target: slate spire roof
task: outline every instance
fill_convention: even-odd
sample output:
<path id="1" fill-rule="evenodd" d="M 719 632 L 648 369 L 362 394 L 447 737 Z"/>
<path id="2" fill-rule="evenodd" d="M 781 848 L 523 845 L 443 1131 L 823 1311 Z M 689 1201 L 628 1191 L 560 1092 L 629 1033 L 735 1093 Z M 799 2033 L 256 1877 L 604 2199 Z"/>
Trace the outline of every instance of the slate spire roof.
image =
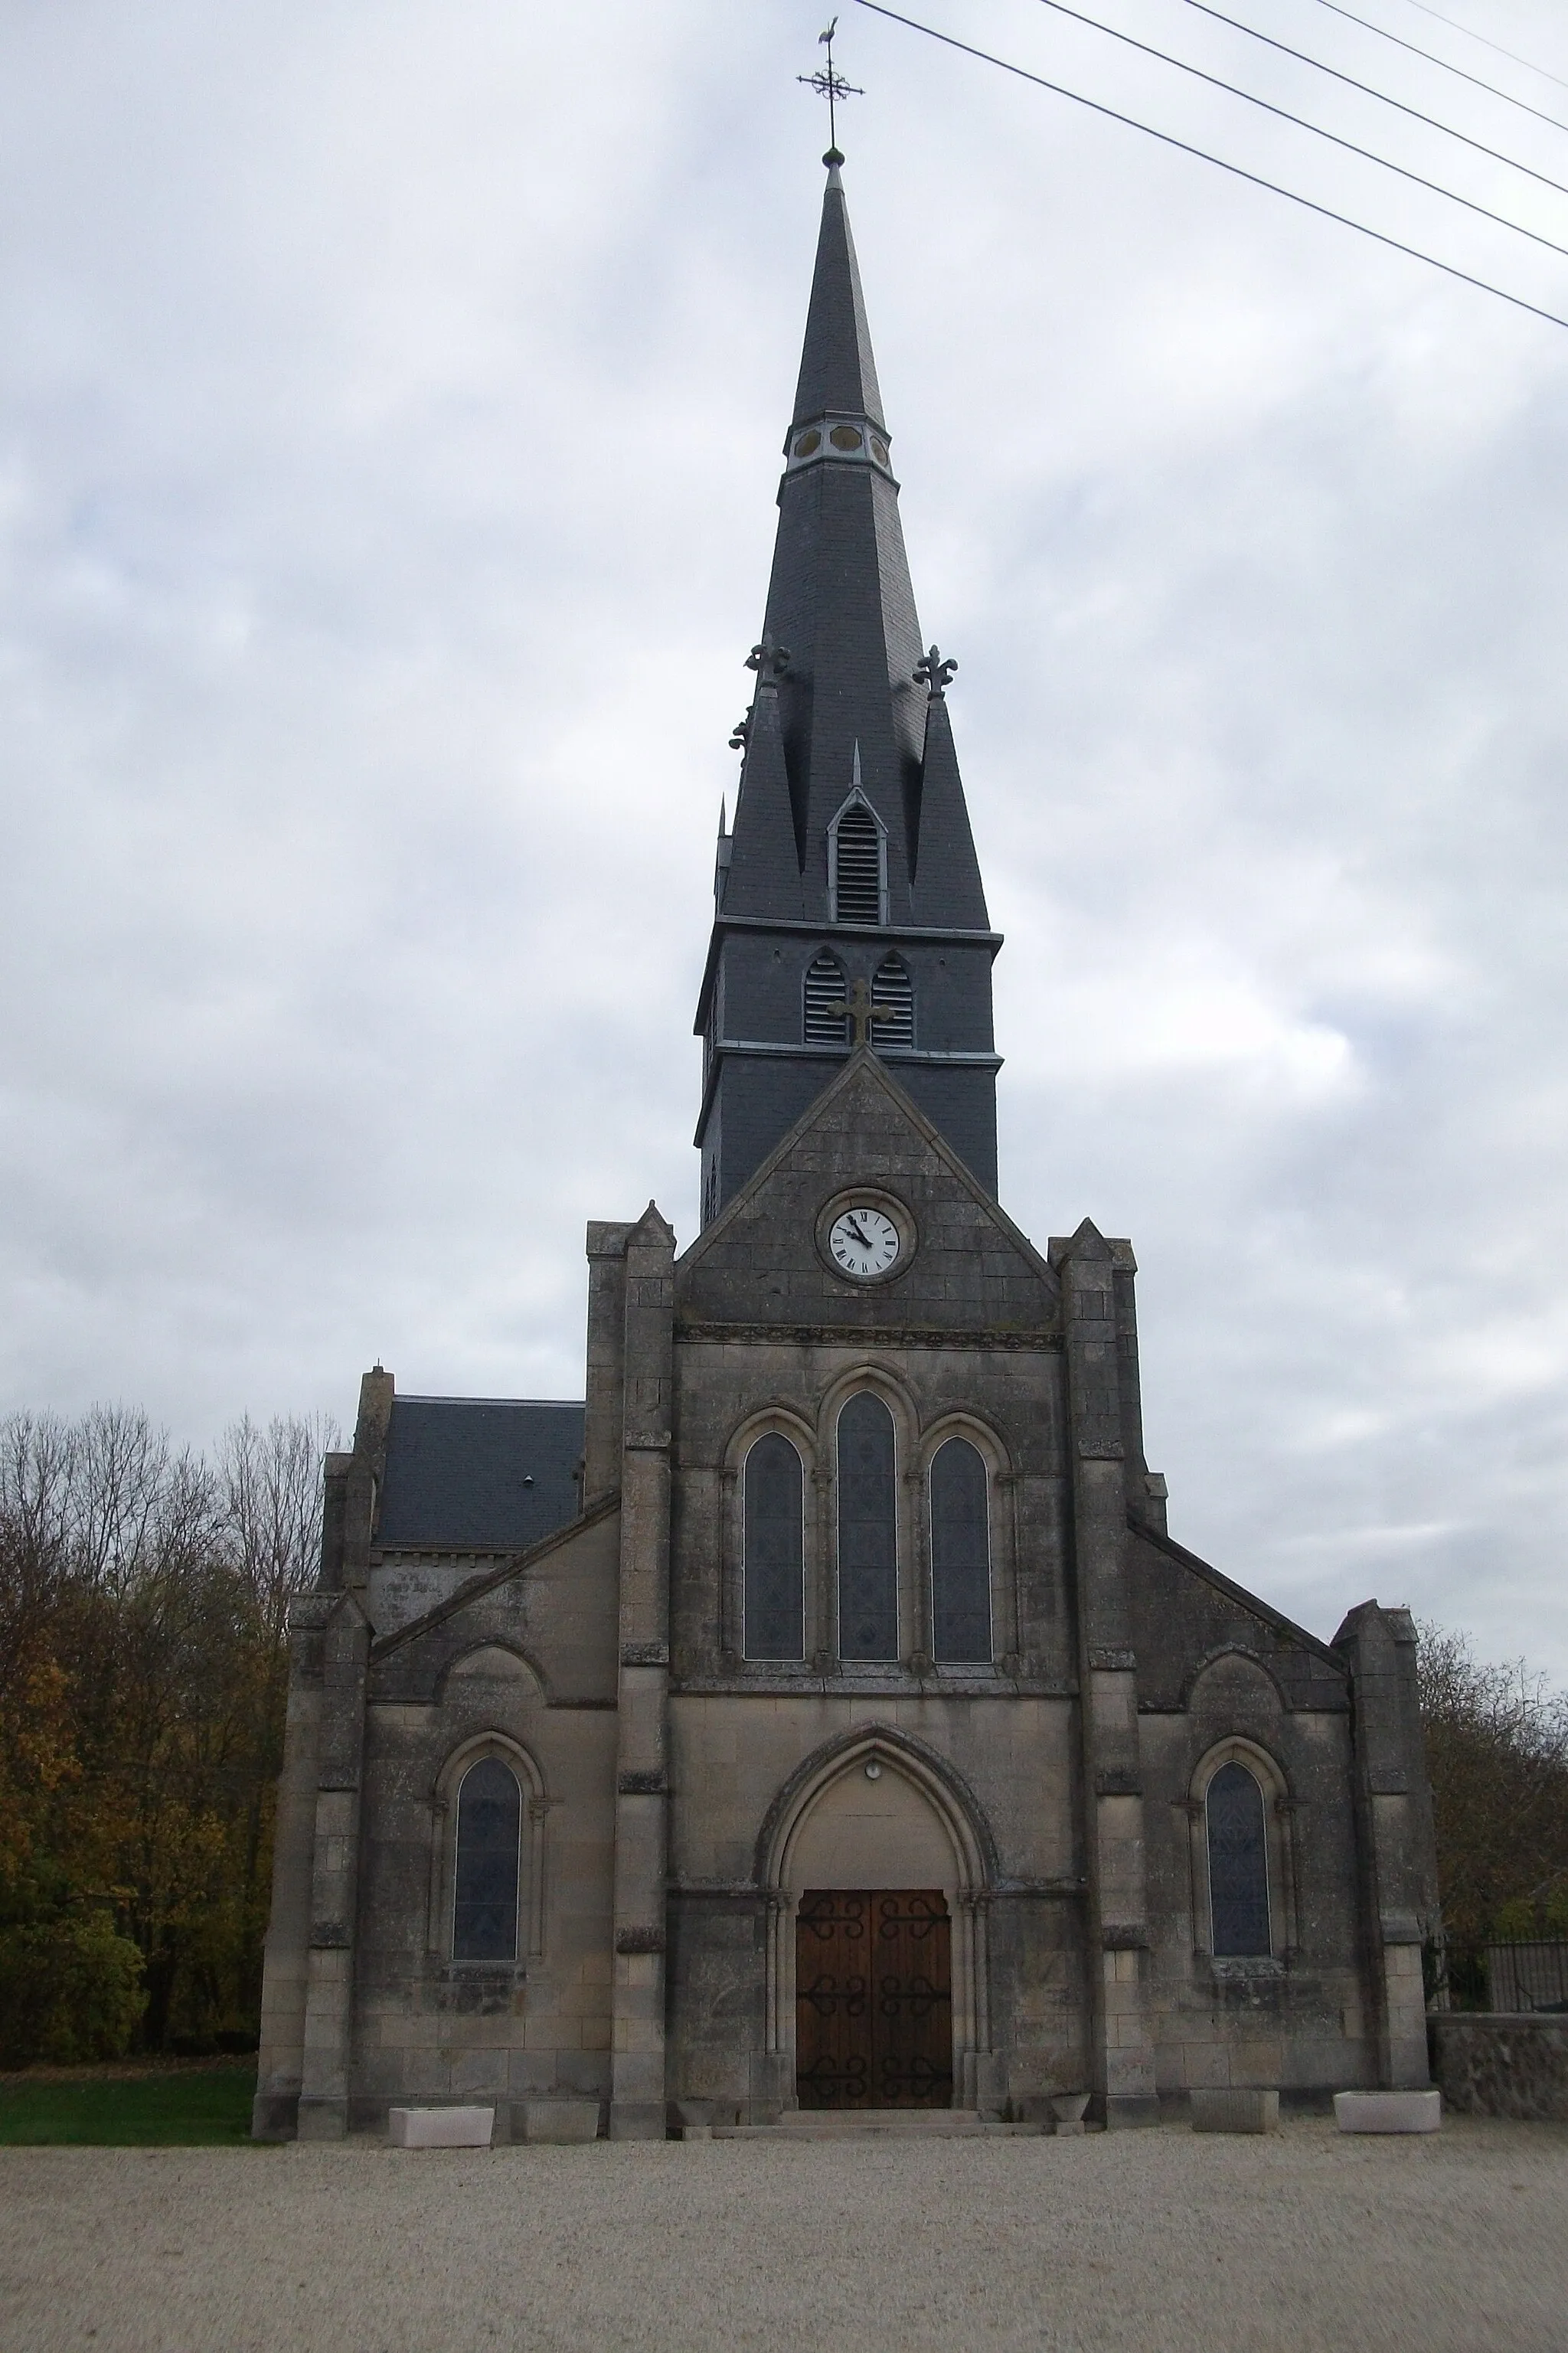
<path id="1" fill-rule="evenodd" d="M 914 674 L 923 649 L 899 514 L 899 491 L 840 170 L 830 161 L 799 375 L 778 500 L 780 517 L 742 786 L 729 852 L 724 913 L 820 922 L 829 919 L 828 828 L 852 789 L 858 759 L 863 789 L 887 833 L 888 923 L 988 929 L 984 900 L 945 713 L 938 731 L 941 858 L 921 870 L 921 832 L 928 755 L 929 693 Z"/>
<path id="2" fill-rule="evenodd" d="M 866 416 L 885 426 L 863 295 L 850 229 L 839 165 L 830 163 L 793 422 L 797 427 L 829 412 Z"/>
<path id="3" fill-rule="evenodd" d="M 695 1024 L 704 1041 L 703 1088 L 696 1139 L 702 1155 L 702 1220 L 709 1223 L 836 1075 L 851 1045 L 851 1028 L 832 1012 L 863 983 L 886 1012 L 874 1048 L 984 1188 L 994 1193 L 996 1161 L 991 965 L 1001 941 L 991 930 L 945 695 L 955 663 L 921 639 L 900 517 L 900 492 L 837 155 L 830 151 L 802 354 L 777 497 L 779 518 L 763 627 L 748 663 L 756 680 L 751 708 L 734 740 L 743 757 L 731 831 L 721 828 L 715 874 L 715 919 Z"/>

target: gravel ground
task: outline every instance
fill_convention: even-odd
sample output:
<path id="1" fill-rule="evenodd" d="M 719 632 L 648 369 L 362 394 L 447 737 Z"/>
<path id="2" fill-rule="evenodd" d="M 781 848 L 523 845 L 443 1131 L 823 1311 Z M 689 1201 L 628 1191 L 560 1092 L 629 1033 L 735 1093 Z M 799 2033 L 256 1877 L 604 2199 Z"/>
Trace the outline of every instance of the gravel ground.
<path id="1" fill-rule="evenodd" d="M 1568 2127 L 1455 2120 L 1433 2138 L 1344 2138 L 1314 2119 L 1267 2140 L 1194 2136 L 1181 2128 L 1059 2139 L 801 2145 L 729 2142 L 395 2153 L 370 2145 L 222 2150 L 0 2149 L 0 2353 L 485 2353 L 485 2348 L 1026 2348 L 1069 2353 L 1360 2353 L 1409 2348 L 1426 2353 L 1564 2353 L 1568 2346 Z"/>

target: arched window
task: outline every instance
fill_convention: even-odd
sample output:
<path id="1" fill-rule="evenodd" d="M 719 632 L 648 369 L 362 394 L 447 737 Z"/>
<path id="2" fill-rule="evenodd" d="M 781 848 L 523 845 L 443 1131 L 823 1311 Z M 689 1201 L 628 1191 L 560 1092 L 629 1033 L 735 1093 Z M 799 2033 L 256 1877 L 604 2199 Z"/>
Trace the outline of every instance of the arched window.
<path id="1" fill-rule="evenodd" d="M 933 1653 L 937 1662 L 950 1664 L 988 1662 L 993 1655 L 991 1610 L 987 1475 L 985 1462 L 974 1446 L 959 1437 L 945 1441 L 931 1461 L 930 1474 Z"/>
<path id="2" fill-rule="evenodd" d="M 856 797 L 845 807 L 834 823 L 830 838 L 830 881 L 834 919 L 837 923 L 878 925 L 885 921 L 885 882 L 882 832 L 873 812 L 864 800 Z"/>
<path id="3" fill-rule="evenodd" d="M 1256 1777 L 1237 1761 L 1225 1764 L 1210 1780 L 1205 1797 L 1213 1951 L 1216 1957 L 1268 1956 L 1271 1948 L 1267 1837 L 1263 1793 Z"/>
<path id="4" fill-rule="evenodd" d="M 907 966 L 900 956 L 893 954 L 883 960 L 873 976 L 870 993 L 873 1004 L 885 1008 L 884 1018 L 873 1024 L 873 1042 L 881 1050 L 914 1047 L 914 1004 L 912 981 Z"/>
<path id="5" fill-rule="evenodd" d="M 760 1438 L 750 1449 L 744 1464 L 744 1656 L 757 1661 L 799 1661 L 804 1655 L 804 1520 L 802 1461 L 794 1445 L 775 1432 Z"/>
<path id="6" fill-rule="evenodd" d="M 804 997 L 804 1042 L 842 1048 L 848 1044 L 847 1016 L 826 1009 L 848 1001 L 844 968 L 832 952 L 824 947 L 813 959 L 805 974 Z"/>
<path id="7" fill-rule="evenodd" d="M 512 1961 L 517 1956 L 521 1801 L 518 1778 L 505 1764 L 492 1756 L 478 1762 L 464 1775 L 458 1796 L 453 1923 L 453 1957 L 459 1960 Z"/>
<path id="8" fill-rule="evenodd" d="M 899 1654 L 894 1429 L 891 1415 L 880 1398 L 865 1390 L 848 1399 L 837 1421 L 837 1498 L 840 1656 L 847 1661 L 895 1661 Z"/>

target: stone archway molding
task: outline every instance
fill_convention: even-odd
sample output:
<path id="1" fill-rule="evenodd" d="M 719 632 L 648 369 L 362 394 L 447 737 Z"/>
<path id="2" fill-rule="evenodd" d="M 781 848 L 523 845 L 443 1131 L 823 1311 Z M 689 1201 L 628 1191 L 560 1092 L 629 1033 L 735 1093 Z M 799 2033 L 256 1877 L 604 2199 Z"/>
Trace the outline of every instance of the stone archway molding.
<path id="1" fill-rule="evenodd" d="M 1230 1641 L 1216 1645 L 1206 1652 L 1187 1674 L 1181 1693 L 1179 1705 L 1184 1712 L 1191 1712 L 1197 1685 L 1209 1672 L 1233 1659 L 1257 1671 L 1263 1683 L 1268 1685 L 1281 1714 L 1290 1712 L 1291 1701 L 1277 1672 L 1268 1661 L 1241 1642 Z"/>
<path id="2" fill-rule="evenodd" d="M 905 1779 L 929 1803 L 951 1842 L 954 1859 L 958 1911 L 953 1939 L 953 2073 L 955 2106 L 975 2108 L 988 2087 L 991 2067 L 989 1910 L 1000 1871 L 995 1842 L 978 1799 L 949 1761 L 926 1744 L 890 1725 L 873 1723 L 856 1726 L 821 1746 L 796 1767 L 775 1796 L 758 1833 L 754 1875 L 767 1900 L 765 2045 L 783 2105 L 795 2106 L 795 1915 L 801 1890 L 792 1883 L 792 1856 L 800 1832 L 820 1797 L 847 1772 L 875 1759 Z"/>
<path id="3" fill-rule="evenodd" d="M 755 1853 L 755 1877 L 765 1888 L 781 1884 L 795 1835 L 821 1792 L 852 1764 L 879 1758 L 902 1772 L 932 1805 L 953 1844 L 961 1885 L 989 1891 L 1001 1876 L 995 1842 L 979 1802 L 964 1779 L 940 1752 L 899 1728 L 875 1722 L 857 1725 L 823 1744 L 802 1761 L 776 1793 L 760 1829 Z"/>

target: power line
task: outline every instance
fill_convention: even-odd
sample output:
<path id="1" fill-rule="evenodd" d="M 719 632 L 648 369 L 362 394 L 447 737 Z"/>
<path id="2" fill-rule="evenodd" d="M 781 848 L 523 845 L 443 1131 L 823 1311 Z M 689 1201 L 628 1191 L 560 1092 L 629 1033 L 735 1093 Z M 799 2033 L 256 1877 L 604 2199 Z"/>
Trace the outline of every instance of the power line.
<path id="1" fill-rule="evenodd" d="M 1568 81 L 1521 55 L 1476 32 L 1459 21 L 1426 4 L 1426 0 L 1408 0 L 1408 4 L 1474 40 L 1562 87 L 1568 88 Z"/>
<path id="2" fill-rule="evenodd" d="M 1290 58 L 1303 63 L 1458 141 L 1490 158 L 1542 183 L 1557 193 L 1568 195 L 1568 188 L 1543 174 L 1429 116 L 1419 110 L 1380 90 L 1224 13 L 1205 0 L 1184 0 L 1184 5 Z M 1060 0 L 1042 0 L 1042 5 L 1058 5 Z"/>
<path id="3" fill-rule="evenodd" d="M 1039 5 L 1188 75 L 1328 142 L 1400 177 L 1568 259 L 1568 248 L 1349 139 L 1168 53 L 1067 5 L 1067 0 L 1039 0 Z M 1187 0 L 1187 4 L 1224 23 L 1250 33 L 1252 29 L 1205 5 L 1205 0 Z M 1284 45 L 1272 41 L 1267 35 L 1254 35 L 1272 47 L 1284 48 Z M 1326 66 L 1321 69 L 1344 81 L 1351 79 Z M 1548 185 L 1568 196 L 1568 187 L 1548 181 Z M 1300 58 L 1301 53 L 1286 48 L 1285 54 Z M 1385 102 L 1398 107 L 1402 102 L 1391 100 Z M 1354 88 L 1365 90 L 1367 85 L 1352 83 Z M 1420 121 L 1430 121 L 1430 118 L 1419 116 Z"/>
<path id="4" fill-rule="evenodd" d="M 1561 131 L 1568 131 L 1567 123 L 1430 51 L 1406 40 L 1340 4 L 1338 0 L 1318 0 L 1318 4 L 1342 17 L 1513 107 Z"/>
<path id="5" fill-rule="evenodd" d="M 855 4 L 955 50 L 1075 102 L 1100 115 L 1147 134 L 1160 142 L 1363 235 L 1386 248 L 1427 264 L 1447 275 L 1542 320 L 1568 330 L 1568 319 L 1544 309 L 1305 195 L 1283 186 L 1083 94 L 896 11 L 879 0 L 855 0 Z"/>

